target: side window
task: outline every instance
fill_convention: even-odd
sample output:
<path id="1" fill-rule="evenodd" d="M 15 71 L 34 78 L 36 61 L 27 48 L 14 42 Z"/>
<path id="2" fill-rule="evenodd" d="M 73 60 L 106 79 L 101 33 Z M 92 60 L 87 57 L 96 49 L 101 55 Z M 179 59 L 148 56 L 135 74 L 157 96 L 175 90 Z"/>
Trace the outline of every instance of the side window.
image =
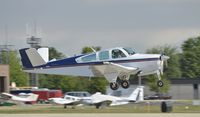
<path id="1" fill-rule="evenodd" d="M 80 59 L 84 62 L 87 62 L 96 60 L 96 54 L 93 54 L 86 56 Z"/>
<path id="2" fill-rule="evenodd" d="M 115 58 L 113 59 L 118 58 L 126 57 L 126 56 L 122 51 L 118 49 L 114 49 L 113 51 L 112 49 L 112 58 Z"/>
<path id="3" fill-rule="evenodd" d="M 104 60 L 109 59 L 109 51 L 103 51 L 99 53 L 99 60 Z"/>

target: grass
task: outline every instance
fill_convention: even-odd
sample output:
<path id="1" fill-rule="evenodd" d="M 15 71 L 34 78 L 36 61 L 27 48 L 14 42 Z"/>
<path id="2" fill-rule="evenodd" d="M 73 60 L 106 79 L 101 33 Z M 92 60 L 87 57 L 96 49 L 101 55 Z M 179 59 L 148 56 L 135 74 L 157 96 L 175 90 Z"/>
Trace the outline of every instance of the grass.
<path id="1" fill-rule="evenodd" d="M 159 113 L 161 112 L 160 105 L 155 105 L 137 104 L 129 104 L 127 105 L 111 107 L 107 107 L 102 109 L 97 109 L 93 106 L 81 106 L 77 107 L 74 109 L 70 108 L 64 109 L 63 106 L 55 105 L 27 105 L 4 107 L 0 107 L 0 114 L 40 114 L 59 113 Z M 200 106 L 186 105 L 177 105 L 173 106 L 173 113 L 200 113 Z"/>

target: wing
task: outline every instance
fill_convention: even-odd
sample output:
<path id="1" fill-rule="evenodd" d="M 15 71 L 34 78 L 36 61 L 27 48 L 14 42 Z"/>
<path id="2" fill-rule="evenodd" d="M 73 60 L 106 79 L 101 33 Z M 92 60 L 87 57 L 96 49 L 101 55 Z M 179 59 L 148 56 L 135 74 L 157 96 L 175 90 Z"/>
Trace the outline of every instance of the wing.
<path id="1" fill-rule="evenodd" d="M 3 93 L 2 92 L 1 97 L 6 100 L 12 99 L 12 95 L 7 93 Z"/>
<path id="2" fill-rule="evenodd" d="M 109 100 L 106 100 L 101 102 L 95 103 L 94 104 L 98 110 L 99 107 L 100 108 L 105 108 L 103 107 L 108 106 L 113 102 Z"/>
<path id="3" fill-rule="evenodd" d="M 104 62 L 103 65 L 95 66 L 91 66 L 91 68 L 95 76 L 103 76 L 110 82 L 116 81 L 117 77 L 121 75 L 127 75 L 128 78 L 130 75 L 131 74 L 135 74 L 140 70 L 137 68 L 124 66 L 122 65 L 110 62 Z"/>
<path id="4" fill-rule="evenodd" d="M 53 103 L 63 105 L 75 105 L 80 104 L 80 101 L 77 100 L 75 101 L 62 98 L 50 98 L 49 100 Z"/>

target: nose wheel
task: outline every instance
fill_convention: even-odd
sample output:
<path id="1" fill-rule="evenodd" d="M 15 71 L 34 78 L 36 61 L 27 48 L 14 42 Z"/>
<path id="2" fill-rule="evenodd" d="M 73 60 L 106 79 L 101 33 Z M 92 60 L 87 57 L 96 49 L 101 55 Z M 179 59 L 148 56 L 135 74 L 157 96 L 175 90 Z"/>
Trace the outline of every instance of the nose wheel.
<path id="1" fill-rule="evenodd" d="M 118 83 L 114 82 L 111 82 L 110 84 L 110 88 L 113 90 L 117 90 L 119 87 Z"/>
<path id="2" fill-rule="evenodd" d="M 157 82 L 157 86 L 159 87 L 163 87 L 164 83 L 160 80 L 158 81 Z"/>
<path id="3" fill-rule="evenodd" d="M 125 80 L 121 82 L 121 86 L 125 89 L 129 88 L 129 86 L 130 86 L 128 81 L 126 80 Z"/>

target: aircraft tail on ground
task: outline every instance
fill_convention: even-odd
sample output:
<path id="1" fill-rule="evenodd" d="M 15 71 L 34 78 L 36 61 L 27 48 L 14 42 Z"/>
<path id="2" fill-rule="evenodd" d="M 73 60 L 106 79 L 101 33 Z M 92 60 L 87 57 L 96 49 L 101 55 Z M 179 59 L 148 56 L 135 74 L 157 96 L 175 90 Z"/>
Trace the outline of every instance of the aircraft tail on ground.
<path id="1" fill-rule="evenodd" d="M 135 102 L 139 101 L 143 101 L 143 90 L 144 86 L 138 86 L 131 94 L 128 98 L 128 100 Z"/>
<path id="2" fill-rule="evenodd" d="M 40 48 L 36 50 L 35 48 L 23 48 L 25 49 L 21 49 L 19 50 L 21 58 L 22 63 L 24 68 L 31 68 L 45 64 L 49 61 L 48 57 L 49 58 L 48 48 Z"/>
<path id="3" fill-rule="evenodd" d="M 39 96 L 40 95 L 34 94 L 29 94 L 28 98 L 27 96 L 27 101 L 37 101 L 37 100 Z"/>

